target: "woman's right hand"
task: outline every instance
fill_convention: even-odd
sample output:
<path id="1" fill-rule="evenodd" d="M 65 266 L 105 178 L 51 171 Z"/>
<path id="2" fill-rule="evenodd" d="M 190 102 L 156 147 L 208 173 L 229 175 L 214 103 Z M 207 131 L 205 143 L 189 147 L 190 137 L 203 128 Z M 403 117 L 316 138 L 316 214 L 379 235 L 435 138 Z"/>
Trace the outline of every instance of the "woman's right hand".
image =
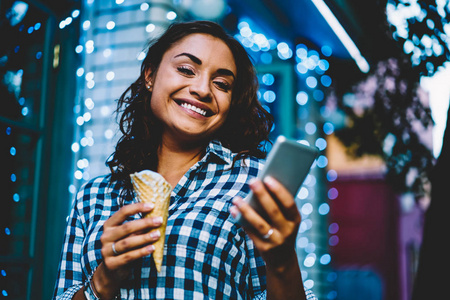
<path id="1" fill-rule="evenodd" d="M 124 206 L 117 212 L 112 215 L 103 225 L 103 233 L 100 239 L 102 245 L 101 252 L 103 257 L 103 261 L 96 270 L 92 279 L 95 288 L 102 299 L 107 299 L 112 298 L 117 294 L 120 287 L 120 283 L 130 275 L 132 262 L 150 254 L 154 251 L 153 243 L 160 238 L 159 230 L 151 230 L 158 228 L 162 223 L 162 218 L 142 218 L 127 222 L 124 221 L 129 217 L 139 213 L 145 214 L 150 212 L 153 208 L 153 204 L 143 203 L 136 203 Z M 113 251 L 113 243 L 116 252 Z"/>

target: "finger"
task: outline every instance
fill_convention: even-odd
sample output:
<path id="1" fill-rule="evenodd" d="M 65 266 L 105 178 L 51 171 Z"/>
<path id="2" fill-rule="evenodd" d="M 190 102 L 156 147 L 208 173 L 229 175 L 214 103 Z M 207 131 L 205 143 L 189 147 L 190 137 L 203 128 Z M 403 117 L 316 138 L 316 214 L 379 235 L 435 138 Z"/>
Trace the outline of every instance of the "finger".
<path id="1" fill-rule="evenodd" d="M 155 206 L 151 203 L 135 203 L 123 206 L 120 210 L 113 214 L 105 223 L 105 225 L 110 226 L 115 226 L 121 224 L 129 217 L 135 215 L 139 213 L 147 213 L 151 211 L 154 207 Z"/>
<path id="2" fill-rule="evenodd" d="M 162 217 L 153 217 L 151 218 L 144 218 L 131 221 L 122 224 L 114 227 L 104 228 L 104 231 L 100 239 L 103 245 L 110 242 L 115 242 L 125 238 L 131 235 L 138 235 L 142 233 L 147 233 L 149 230 L 160 227 L 162 223 Z"/>
<path id="3" fill-rule="evenodd" d="M 154 252 L 155 248 L 153 244 L 149 244 L 151 245 L 146 245 L 142 247 L 112 256 L 106 256 L 104 259 L 106 265 L 108 269 L 113 270 L 126 266 L 133 261 L 149 255 Z"/>
<path id="4" fill-rule="evenodd" d="M 242 216 L 253 228 L 246 228 L 246 230 L 251 230 L 262 236 L 266 234 L 271 228 L 271 227 L 264 218 L 263 218 L 248 204 L 239 196 L 233 199 L 233 203 L 238 211 L 240 212 Z"/>
<path id="5" fill-rule="evenodd" d="M 267 214 L 271 223 L 275 225 L 282 223 L 285 219 L 281 211 L 277 202 L 274 198 L 275 195 L 271 194 L 269 191 L 261 181 L 256 179 L 250 183 L 250 187 L 253 193 L 257 198 L 262 207 Z"/>
<path id="6" fill-rule="evenodd" d="M 153 243 L 159 239 L 161 235 L 159 230 L 154 230 L 146 234 L 134 235 L 120 240 L 114 243 L 111 243 L 111 247 L 109 247 L 110 251 L 109 251 L 111 256 L 115 256 L 149 245 Z M 112 245 L 114 244 L 114 250 Z M 116 253 L 113 253 L 115 249 Z"/>
<path id="7" fill-rule="evenodd" d="M 282 212 L 287 220 L 295 221 L 299 220 L 300 216 L 294 197 L 283 185 L 271 176 L 264 177 L 264 184 L 270 192 L 271 194 L 275 196 L 278 201 L 279 206 Z"/>

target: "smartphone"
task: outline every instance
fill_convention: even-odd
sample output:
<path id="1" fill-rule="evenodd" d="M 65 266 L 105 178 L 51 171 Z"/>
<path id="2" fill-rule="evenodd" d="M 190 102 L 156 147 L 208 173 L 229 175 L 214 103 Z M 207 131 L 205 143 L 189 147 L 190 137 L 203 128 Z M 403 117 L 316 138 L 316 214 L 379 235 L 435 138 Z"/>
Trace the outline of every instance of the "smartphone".
<path id="1" fill-rule="evenodd" d="M 276 139 L 274 144 L 267 157 L 263 170 L 259 173 L 258 178 L 262 180 L 267 176 L 271 176 L 281 183 L 294 197 L 296 196 L 298 191 L 303 183 L 310 170 L 312 165 L 319 154 L 319 150 L 315 147 L 308 146 L 300 143 L 295 140 L 289 139 L 281 135 Z M 251 191 L 244 200 L 264 218 L 267 219 L 267 214 Z M 248 225 L 243 217 L 239 214 L 236 218 L 237 223 L 243 225 Z"/>

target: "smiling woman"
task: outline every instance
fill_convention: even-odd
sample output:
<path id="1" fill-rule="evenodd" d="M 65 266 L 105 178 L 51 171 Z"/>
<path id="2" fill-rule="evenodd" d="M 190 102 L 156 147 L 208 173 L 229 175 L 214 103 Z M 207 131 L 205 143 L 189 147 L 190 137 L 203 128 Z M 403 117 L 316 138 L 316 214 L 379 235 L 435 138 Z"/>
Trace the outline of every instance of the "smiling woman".
<path id="1" fill-rule="evenodd" d="M 140 76 L 119 98 L 117 111 L 120 115 L 121 137 L 109 163 L 111 174 L 93 179 L 83 186 L 77 196 L 67 224 L 64 248 L 54 299 L 315 299 L 311 292 L 305 292 L 295 249 L 295 243 L 300 223 L 300 215 L 292 195 L 274 179 L 263 182 L 249 179 L 257 176 L 264 164 L 264 149 L 273 121 L 257 100 L 257 80 L 253 66 L 244 48 L 218 25 L 211 22 L 174 23 L 159 39 L 150 44 L 147 55 L 142 64 Z M 155 206 L 138 202 L 129 175 L 144 170 L 158 172 L 173 187 L 164 236 L 157 233 L 163 221 L 157 217 L 140 217 L 152 211 Z M 268 214 L 268 219 L 264 219 L 242 200 L 251 189 Z M 161 237 L 165 237 L 162 266 L 157 268 L 153 256 L 155 249 L 154 243 Z M 244 228 L 237 224 L 233 216 L 239 212 L 249 225 Z"/>
<path id="2" fill-rule="evenodd" d="M 151 90 L 152 96 L 150 104 L 151 109 L 157 120 L 163 124 L 162 139 L 162 145 L 169 145 L 183 148 L 187 145 L 194 145 L 191 141 L 200 141 L 205 144 L 224 123 L 229 112 L 232 98 L 232 88 L 236 71 L 236 67 L 232 53 L 226 44 L 221 39 L 204 34 L 192 34 L 182 39 L 165 53 L 157 70 L 147 69 L 146 81 Z"/>

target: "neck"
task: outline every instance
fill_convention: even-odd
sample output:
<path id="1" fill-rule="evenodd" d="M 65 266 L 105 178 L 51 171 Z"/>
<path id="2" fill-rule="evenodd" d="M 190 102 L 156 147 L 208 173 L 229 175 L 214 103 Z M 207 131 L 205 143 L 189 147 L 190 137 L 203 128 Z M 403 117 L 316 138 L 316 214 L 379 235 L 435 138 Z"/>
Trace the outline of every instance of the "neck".
<path id="1" fill-rule="evenodd" d="M 203 157 L 205 150 L 205 146 L 203 145 L 199 146 L 198 143 L 196 146 L 176 143 L 171 143 L 163 140 L 158 150 L 158 164 L 157 171 L 172 185 L 173 189 L 185 173 L 196 163 Z"/>

